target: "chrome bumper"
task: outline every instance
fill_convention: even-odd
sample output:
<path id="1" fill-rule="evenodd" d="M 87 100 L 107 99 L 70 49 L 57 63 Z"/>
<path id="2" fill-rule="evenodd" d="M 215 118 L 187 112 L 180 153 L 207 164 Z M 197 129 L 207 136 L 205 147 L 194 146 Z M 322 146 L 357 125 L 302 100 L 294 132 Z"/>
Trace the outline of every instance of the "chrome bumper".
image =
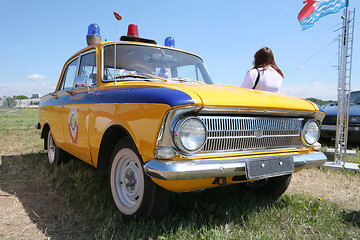
<path id="1" fill-rule="evenodd" d="M 321 130 L 323 131 L 327 131 L 336 132 L 336 125 L 321 125 Z M 348 126 L 348 131 L 350 131 L 359 132 L 360 130 L 360 126 Z"/>
<path id="2" fill-rule="evenodd" d="M 254 157 L 219 159 L 208 159 L 185 161 L 151 160 L 144 165 L 144 169 L 147 175 L 154 178 L 165 180 L 185 180 L 190 179 L 213 178 L 235 176 L 246 176 L 246 162 L 256 160 L 266 160 L 279 158 L 279 154 L 275 156 Z M 321 166 L 326 162 L 327 158 L 322 152 L 310 152 L 312 153 L 293 155 L 281 155 L 281 157 L 292 157 L 294 164 L 294 169 L 298 169 Z"/>

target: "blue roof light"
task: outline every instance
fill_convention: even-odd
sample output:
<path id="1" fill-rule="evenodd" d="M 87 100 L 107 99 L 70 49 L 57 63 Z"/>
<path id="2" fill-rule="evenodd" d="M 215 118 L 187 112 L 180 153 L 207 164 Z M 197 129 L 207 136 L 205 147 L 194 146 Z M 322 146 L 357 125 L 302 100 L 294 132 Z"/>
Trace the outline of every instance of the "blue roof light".
<path id="1" fill-rule="evenodd" d="M 173 37 L 167 37 L 165 40 L 165 44 L 163 45 L 171 47 L 175 47 L 175 41 Z"/>
<path id="2" fill-rule="evenodd" d="M 97 24 L 93 23 L 94 24 L 90 24 L 88 28 L 88 35 L 86 36 L 93 36 L 100 37 L 100 28 Z"/>

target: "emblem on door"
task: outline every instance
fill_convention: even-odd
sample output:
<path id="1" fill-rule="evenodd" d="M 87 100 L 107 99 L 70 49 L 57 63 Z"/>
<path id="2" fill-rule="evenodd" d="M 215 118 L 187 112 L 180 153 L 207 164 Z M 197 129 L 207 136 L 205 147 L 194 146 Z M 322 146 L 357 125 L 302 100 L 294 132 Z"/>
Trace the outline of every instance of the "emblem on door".
<path id="1" fill-rule="evenodd" d="M 79 124 L 78 113 L 75 107 L 70 110 L 68 122 L 70 136 L 73 143 L 76 144 L 77 144 L 78 137 L 79 131 Z"/>

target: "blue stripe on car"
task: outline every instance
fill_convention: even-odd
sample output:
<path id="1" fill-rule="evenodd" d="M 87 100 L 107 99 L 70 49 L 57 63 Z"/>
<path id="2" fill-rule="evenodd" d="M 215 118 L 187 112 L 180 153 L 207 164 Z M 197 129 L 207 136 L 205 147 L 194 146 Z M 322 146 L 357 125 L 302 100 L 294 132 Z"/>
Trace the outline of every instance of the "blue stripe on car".
<path id="1" fill-rule="evenodd" d="M 180 105 L 185 105 L 194 104 L 193 99 L 187 94 L 181 91 L 174 89 L 154 87 L 136 87 L 132 88 L 120 88 L 101 90 L 94 91 L 92 95 L 87 92 L 83 92 L 72 95 L 68 94 L 61 96 L 57 97 L 53 97 L 47 100 L 40 102 L 40 107 L 51 105 L 85 104 L 95 104 L 118 103 L 151 103 L 166 104 L 172 107 Z"/>

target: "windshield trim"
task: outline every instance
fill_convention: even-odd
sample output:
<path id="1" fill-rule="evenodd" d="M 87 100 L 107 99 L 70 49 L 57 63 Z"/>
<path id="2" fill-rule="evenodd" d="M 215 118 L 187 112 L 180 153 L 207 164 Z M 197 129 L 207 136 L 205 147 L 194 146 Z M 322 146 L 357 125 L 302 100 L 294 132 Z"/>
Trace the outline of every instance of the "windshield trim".
<path id="1" fill-rule="evenodd" d="M 352 91 L 351 93 L 350 91 L 350 96 L 349 103 L 355 105 L 359 105 L 360 103 L 358 100 L 359 100 L 360 96 L 360 91 Z M 354 96 L 355 94 L 355 98 Z M 355 101 L 356 100 L 358 101 Z"/>
<path id="2" fill-rule="evenodd" d="M 111 42 L 107 42 L 101 46 L 101 56 L 100 54 L 101 60 L 101 80 L 103 83 L 120 82 L 122 81 L 120 80 L 105 80 L 103 79 L 104 73 L 104 49 L 106 46 L 117 45 L 124 45 L 141 46 L 155 48 L 170 50 L 179 52 L 191 55 L 199 59 L 203 64 L 206 69 L 207 69 L 202 58 L 198 55 L 188 51 L 171 47 L 159 45 L 142 43 L 136 42 L 127 42 L 117 41 L 113 41 Z M 140 79 L 136 79 L 140 81 L 142 80 Z"/>

